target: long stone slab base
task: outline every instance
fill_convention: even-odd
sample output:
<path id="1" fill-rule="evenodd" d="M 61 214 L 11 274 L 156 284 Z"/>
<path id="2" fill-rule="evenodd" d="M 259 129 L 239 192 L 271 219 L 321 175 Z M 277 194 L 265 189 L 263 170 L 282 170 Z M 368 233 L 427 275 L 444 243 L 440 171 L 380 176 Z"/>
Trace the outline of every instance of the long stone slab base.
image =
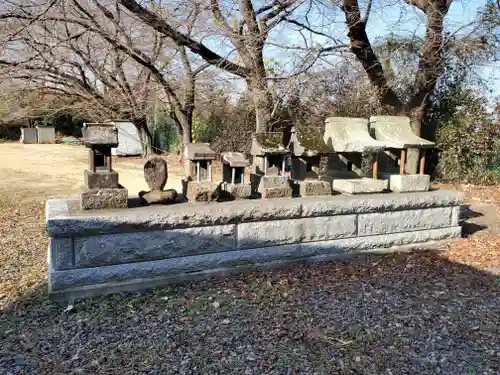
<path id="1" fill-rule="evenodd" d="M 334 179 L 332 184 L 333 190 L 345 194 L 362 194 L 381 193 L 388 188 L 388 180 L 377 180 L 369 178 L 357 178 L 355 179 Z"/>
<path id="2" fill-rule="evenodd" d="M 213 254 L 183 258 L 181 262 L 176 258 L 167 260 L 127 264 L 58 272 L 49 272 L 49 292 L 54 299 L 67 299 L 84 298 L 120 292 L 132 292 L 172 284 L 202 279 L 227 276 L 257 269 L 281 268 L 302 263 L 315 263 L 348 258 L 359 255 L 380 254 L 433 248 L 445 241 L 461 237 L 461 226 L 442 230 L 424 231 L 430 236 L 420 236 L 416 233 L 407 233 L 403 235 L 381 236 L 364 239 L 341 240 L 322 242 L 315 242 L 297 245 L 284 245 L 272 247 Z M 421 238 L 423 242 L 411 242 Z M 378 247 L 369 247 L 380 242 Z M 433 240 L 426 240 L 435 236 Z"/>
<path id="3" fill-rule="evenodd" d="M 358 196 L 319 196 L 302 198 L 237 201 L 204 205 L 187 203 L 173 206 L 155 206 L 99 211 L 79 211 L 72 200 L 48 200 L 47 205 L 47 231 L 50 237 L 48 257 L 50 294 L 55 297 L 66 298 L 86 297 L 122 291 L 131 291 L 198 278 L 209 277 L 263 267 L 279 267 L 298 262 L 320 261 L 368 253 L 426 247 L 437 241 L 454 239 L 462 236 L 459 221 L 461 197 L 455 193 L 443 191 L 430 191 L 423 193 L 394 193 Z"/>

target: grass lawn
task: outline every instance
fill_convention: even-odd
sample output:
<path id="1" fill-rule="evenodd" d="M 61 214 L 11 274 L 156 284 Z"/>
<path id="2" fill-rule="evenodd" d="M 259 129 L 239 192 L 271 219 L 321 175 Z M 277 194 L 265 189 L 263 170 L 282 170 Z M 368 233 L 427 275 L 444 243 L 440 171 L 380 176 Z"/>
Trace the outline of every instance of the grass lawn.
<path id="1" fill-rule="evenodd" d="M 471 218 L 465 229 L 466 238 L 444 246 L 438 251 L 395 254 L 291 269 L 286 271 L 262 272 L 135 293 L 61 303 L 50 302 L 47 297 L 46 260 L 48 240 L 44 231 L 44 202 L 47 197 L 60 197 L 76 192 L 74 184 L 63 184 L 64 189 L 58 187 L 64 176 L 53 176 L 47 181 L 29 181 L 23 173 L 16 181 L 16 174 L 3 164 L 0 170 L 0 245 L 0 374 L 318 374 L 495 374 L 500 371 L 500 232 L 500 190 L 464 187 L 471 207 L 466 214 Z M 0 156 L 10 150 L 0 145 Z"/>

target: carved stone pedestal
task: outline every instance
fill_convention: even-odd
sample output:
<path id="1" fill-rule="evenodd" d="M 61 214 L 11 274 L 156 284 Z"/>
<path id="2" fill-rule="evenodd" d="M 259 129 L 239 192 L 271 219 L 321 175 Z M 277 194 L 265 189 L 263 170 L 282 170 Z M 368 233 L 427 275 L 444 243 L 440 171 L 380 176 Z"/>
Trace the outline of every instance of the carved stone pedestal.
<path id="1" fill-rule="evenodd" d="M 128 208 L 128 190 L 122 187 L 110 188 L 88 189 L 84 190 L 80 195 L 81 208 L 84 210 L 103 209 L 124 208 Z"/>
<path id="2" fill-rule="evenodd" d="M 186 187 L 186 197 L 189 202 L 211 202 L 217 200 L 218 196 L 218 192 L 219 184 L 206 181 L 199 181 L 201 182 L 193 181 L 185 181 Z"/>
<path id="3" fill-rule="evenodd" d="M 312 196 L 331 195 L 332 193 L 332 187 L 330 183 L 326 181 L 314 180 L 299 181 L 299 192 L 300 196 L 304 197 L 308 196 Z"/>
<path id="4" fill-rule="evenodd" d="M 239 184 L 223 183 L 221 187 L 223 191 L 227 192 L 231 197 L 238 200 L 239 199 L 247 199 L 251 197 L 252 193 L 251 185 L 249 184 Z"/>

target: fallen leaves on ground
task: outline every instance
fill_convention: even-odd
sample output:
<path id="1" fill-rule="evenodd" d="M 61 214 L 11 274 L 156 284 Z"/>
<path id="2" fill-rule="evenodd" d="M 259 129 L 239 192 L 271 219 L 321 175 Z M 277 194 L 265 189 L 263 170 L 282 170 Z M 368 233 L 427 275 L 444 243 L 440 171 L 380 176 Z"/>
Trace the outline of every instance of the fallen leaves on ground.
<path id="1" fill-rule="evenodd" d="M 0 201 L 0 306 L 3 310 L 0 319 L 0 374 L 309 374 L 496 374 L 500 369 L 499 325 L 500 283 L 490 270 L 499 266 L 500 236 L 481 232 L 444 246 L 438 251 L 404 253 L 354 259 L 342 262 L 295 267 L 284 271 L 261 272 L 152 290 L 147 292 L 116 295 L 61 304 L 48 301 L 46 291 L 46 258 L 47 240 L 43 228 L 43 201 L 16 196 Z"/>

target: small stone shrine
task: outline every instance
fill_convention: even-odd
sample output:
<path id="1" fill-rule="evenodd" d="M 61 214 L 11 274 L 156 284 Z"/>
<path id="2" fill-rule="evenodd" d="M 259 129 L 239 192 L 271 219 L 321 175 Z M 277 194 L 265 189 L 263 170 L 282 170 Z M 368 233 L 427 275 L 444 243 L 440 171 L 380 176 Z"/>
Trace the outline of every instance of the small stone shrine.
<path id="1" fill-rule="evenodd" d="M 372 116 L 370 119 L 370 126 L 374 133 L 377 140 L 383 141 L 386 145 L 385 153 L 382 154 L 382 163 L 381 168 L 386 178 L 389 178 L 389 189 L 395 192 L 409 192 L 428 191 L 430 184 L 430 176 L 425 174 L 425 149 L 434 147 L 434 143 L 421 138 L 415 135 L 411 128 L 409 117 L 399 116 Z M 406 157 L 408 149 L 418 149 L 420 154 L 419 161 L 419 174 L 407 174 Z M 398 171 L 398 163 L 399 165 L 399 174 Z"/>
<path id="2" fill-rule="evenodd" d="M 385 147 L 385 143 L 376 140 L 371 137 L 368 130 L 368 120 L 361 118 L 335 117 L 326 118 L 325 127 L 324 140 L 330 151 L 339 154 L 341 158 L 346 162 L 347 172 L 353 176 L 348 176 L 345 171 L 341 171 L 342 178 L 334 178 L 332 184 L 333 190 L 341 193 L 348 194 L 380 193 L 387 189 L 388 185 L 387 180 L 382 180 L 378 178 L 378 153 L 382 152 Z"/>
<path id="3" fill-rule="evenodd" d="M 286 158 L 291 152 L 283 146 L 283 134 L 279 132 L 269 132 L 267 133 L 253 133 L 252 138 L 251 153 L 256 160 L 254 163 L 255 171 L 252 177 L 252 183 L 254 190 L 256 186 L 262 198 L 269 198 L 292 197 L 292 189 L 290 185 L 289 177 L 285 174 Z"/>
<path id="4" fill-rule="evenodd" d="M 203 143 L 186 144 L 184 151 L 184 156 L 189 172 L 183 183 L 186 197 L 190 202 L 209 202 L 214 200 L 217 198 L 218 188 L 219 187 L 217 183 L 213 183 L 212 167 L 212 163 L 217 157 L 216 152 L 211 149 L 209 144 Z"/>
<path id="5" fill-rule="evenodd" d="M 168 176 L 168 168 L 167 163 L 162 157 L 152 157 L 144 164 L 144 173 L 145 179 L 150 189 L 149 193 L 140 191 L 139 195 L 142 204 L 146 205 L 157 204 L 171 204 L 176 202 L 177 195 L 177 191 L 174 189 L 163 190 L 167 182 Z"/>
<path id="6" fill-rule="evenodd" d="M 291 178 L 298 183 L 300 196 L 307 196 L 328 195 L 332 195 L 332 188 L 330 183 L 326 181 L 320 180 L 321 170 L 320 163 L 322 157 L 329 154 L 328 148 L 324 142 L 322 135 L 316 128 L 300 124 L 296 127 L 292 127 L 289 147 L 292 151 L 291 166 Z"/>
<path id="7" fill-rule="evenodd" d="M 245 168 L 250 164 L 249 160 L 245 158 L 244 154 L 236 152 L 225 152 L 221 154 L 223 169 L 223 177 L 222 190 L 227 192 L 232 197 L 235 199 L 246 199 L 251 197 L 252 193 L 250 183 L 245 183 L 244 177 L 245 173 Z"/>
<path id="8" fill-rule="evenodd" d="M 111 148 L 118 147 L 118 132 L 116 127 L 105 124 L 84 124 L 82 131 L 84 145 L 89 149 L 89 164 L 88 168 L 84 173 L 84 191 L 81 193 L 80 200 L 82 210 L 112 208 L 126 208 L 128 205 L 128 190 L 119 185 L 118 178 L 118 173 L 112 169 L 112 161 Z"/>

